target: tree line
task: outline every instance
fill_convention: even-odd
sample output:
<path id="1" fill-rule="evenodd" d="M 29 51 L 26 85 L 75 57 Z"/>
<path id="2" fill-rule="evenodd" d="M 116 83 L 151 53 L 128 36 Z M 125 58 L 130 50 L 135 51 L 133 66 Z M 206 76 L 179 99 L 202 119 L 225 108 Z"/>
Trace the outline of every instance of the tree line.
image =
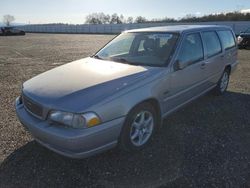
<path id="1" fill-rule="evenodd" d="M 127 17 L 127 18 L 122 15 L 117 15 L 119 14 L 115 13 L 111 15 L 103 13 L 93 13 L 86 16 L 85 23 L 88 24 L 116 24 L 129 23 L 127 24 L 136 23 L 161 23 L 188 22 L 198 22 L 219 21 L 250 21 L 250 13 L 243 13 L 239 12 L 234 12 L 224 13 L 205 15 L 200 17 L 194 16 L 196 15 L 189 14 L 182 18 L 177 20 L 177 19 L 165 17 L 166 18 L 152 19 L 148 19 L 142 16 L 135 17 Z"/>
<path id="2" fill-rule="evenodd" d="M 121 14 L 120 16 L 116 13 L 109 15 L 110 14 L 98 13 L 93 13 L 86 16 L 85 20 L 85 24 L 119 24 L 126 23 L 130 24 L 135 23 L 166 23 L 187 22 L 202 22 L 223 21 L 250 21 L 250 13 L 243 13 L 239 12 L 234 12 L 206 15 L 198 17 L 194 15 L 190 14 L 189 14 L 184 17 L 180 19 L 168 18 L 168 17 L 156 19 L 148 19 L 142 16 L 132 17 L 125 17 Z M 15 19 L 15 17 L 11 15 L 4 15 L 3 18 L 3 22 L 6 26 L 10 26 L 11 24 Z M 66 24 L 58 23 L 54 23 L 57 24 L 65 25 Z M 48 24 L 46 25 L 50 25 L 52 24 Z"/>
<path id="3" fill-rule="evenodd" d="M 139 16 L 135 18 L 131 17 L 129 17 L 125 18 L 122 14 L 120 15 L 116 14 L 118 13 L 111 14 L 113 15 L 105 14 L 101 12 L 102 13 L 93 13 L 86 16 L 86 20 L 85 23 L 88 24 L 114 24 L 131 23 L 142 23 L 147 21 L 147 19 L 145 17 Z"/>
<path id="4" fill-rule="evenodd" d="M 250 13 L 232 12 L 228 12 L 230 13 L 225 13 L 215 14 L 205 15 L 201 17 L 197 17 L 190 15 L 188 15 L 180 20 L 183 22 L 201 22 L 218 21 L 250 21 Z"/>

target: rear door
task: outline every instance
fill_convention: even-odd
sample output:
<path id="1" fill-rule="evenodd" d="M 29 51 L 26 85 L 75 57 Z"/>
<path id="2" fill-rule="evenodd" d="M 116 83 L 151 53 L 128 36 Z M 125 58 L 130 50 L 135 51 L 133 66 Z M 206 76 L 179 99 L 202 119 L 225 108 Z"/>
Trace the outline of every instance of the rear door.
<path id="1" fill-rule="evenodd" d="M 221 75 L 224 68 L 224 57 L 221 43 L 218 35 L 216 31 L 206 31 L 201 33 L 204 47 L 205 53 L 205 68 L 204 66 L 205 71 L 204 73 L 206 81 L 206 85 L 209 87 L 210 87 L 216 84 L 218 81 Z"/>
<path id="2" fill-rule="evenodd" d="M 194 33 L 190 33 L 185 35 L 181 43 L 180 49 L 177 56 L 172 68 L 174 68 L 170 74 L 170 90 L 167 96 L 164 101 L 165 111 L 166 113 L 175 109 L 197 95 L 204 91 L 204 86 L 203 82 L 204 78 L 204 54 L 202 40 L 199 32 Z M 178 68 L 178 65 L 181 65 L 182 69 Z"/>
<path id="3" fill-rule="evenodd" d="M 219 36 L 222 43 L 223 48 L 224 52 L 224 58 L 223 60 L 225 65 L 230 64 L 234 64 L 237 60 L 237 47 L 236 43 L 235 36 L 232 32 L 233 31 L 227 30 L 222 30 L 217 32 Z"/>

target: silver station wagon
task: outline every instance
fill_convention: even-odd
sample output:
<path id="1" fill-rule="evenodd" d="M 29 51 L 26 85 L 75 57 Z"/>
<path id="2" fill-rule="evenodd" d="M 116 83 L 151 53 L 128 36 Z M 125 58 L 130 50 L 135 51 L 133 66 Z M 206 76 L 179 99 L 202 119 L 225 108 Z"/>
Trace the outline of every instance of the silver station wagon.
<path id="1" fill-rule="evenodd" d="M 237 56 L 237 47 L 234 33 L 229 27 L 221 26 L 212 26 L 187 25 L 183 26 L 177 26 L 157 27 L 125 31 L 103 47 L 103 48 L 91 57 L 72 62 L 43 73 L 27 81 L 23 84 L 21 96 L 17 98 L 15 104 L 17 115 L 20 121 L 40 144 L 62 155 L 74 158 L 83 158 L 117 146 L 126 151 L 136 151 L 141 149 L 150 142 L 156 130 L 161 127 L 162 119 L 171 113 L 209 91 L 213 90 L 215 94 L 220 95 L 226 91 L 230 75 L 238 63 Z"/>

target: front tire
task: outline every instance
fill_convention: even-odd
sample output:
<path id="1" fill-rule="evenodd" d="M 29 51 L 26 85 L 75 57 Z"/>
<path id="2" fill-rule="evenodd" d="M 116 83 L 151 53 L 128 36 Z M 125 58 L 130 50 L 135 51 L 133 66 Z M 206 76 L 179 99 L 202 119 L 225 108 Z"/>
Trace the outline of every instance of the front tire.
<path id="1" fill-rule="evenodd" d="M 217 84 L 216 88 L 214 90 L 215 94 L 218 95 L 222 95 L 226 92 L 229 82 L 230 75 L 230 71 L 229 69 L 225 69 L 225 70 L 222 75 L 220 79 Z"/>
<path id="2" fill-rule="evenodd" d="M 127 151 L 134 151 L 143 149 L 149 143 L 153 136 L 155 132 L 157 125 L 157 114 L 155 108 L 149 103 L 143 103 L 138 105 L 130 111 L 126 119 L 120 136 L 119 145 L 122 150 Z"/>

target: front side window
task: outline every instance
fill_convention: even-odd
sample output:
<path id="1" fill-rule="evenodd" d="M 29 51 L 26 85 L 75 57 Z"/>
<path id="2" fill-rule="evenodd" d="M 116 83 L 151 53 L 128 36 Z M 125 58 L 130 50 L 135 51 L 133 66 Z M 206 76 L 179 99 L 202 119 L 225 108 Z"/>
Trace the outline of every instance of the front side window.
<path id="1" fill-rule="evenodd" d="M 124 33 L 120 35 L 113 40 L 109 43 L 94 56 L 105 60 L 110 60 L 122 63 L 134 64 L 134 65 L 157 66 L 163 66 L 168 63 L 172 54 L 179 36 L 178 34 L 174 33 L 167 33 L 141 32 L 136 33 Z"/>
<path id="2" fill-rule="evenodd" d="M 232 48 L 236 46 L 234 37 L 231 31 L 227 30 L 223 31 L 218 31 L 218 33 L 223 45 L 223 48 L 226 50 Z"/>
<path id="3" fill-rule="evenodd" d="M 180 63 L 191 64 L 199 61 L 203 59 L 204 55 L 203 52 L 203 48 L 201 38 L 199 33 L 193 33 L 195 34 L 190 34 L 185 37 L 183 42 L 182 43 L 182 44 L 178 58 L 178 60 Z"/>
<path id="4" fill-rule="evenodd" d="M 202 37 L 204 41 L 204 45 L 206 46 L 207 54 L 208 57 L 211 57 L 218 54 L 222 51 L 221 45 L 218 37 L 216 33 L 217 32 L 211 31 L 207 32 L 203 32 L 202 34 Z"/>

